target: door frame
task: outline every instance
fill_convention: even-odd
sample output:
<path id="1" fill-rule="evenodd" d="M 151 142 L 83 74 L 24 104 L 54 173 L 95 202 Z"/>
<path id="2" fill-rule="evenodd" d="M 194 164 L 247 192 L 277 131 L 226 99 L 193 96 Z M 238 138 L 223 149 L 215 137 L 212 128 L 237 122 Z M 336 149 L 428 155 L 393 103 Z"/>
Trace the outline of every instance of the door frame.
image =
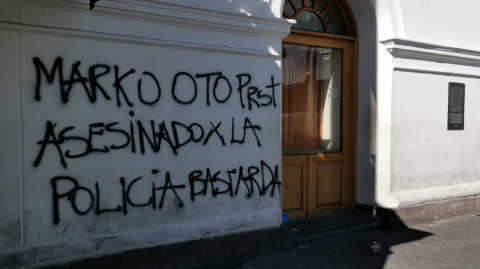
<path id="1" fill-rule="evenodd" d="M 342 162 L 342 204 L 340 208 L 334 208 L 333 211 L 349 209 L 355 209 L 356 205 L 356 172 L 358 113 L 358 39 L 350 36 L 343 36 L 293 29 L 287 37 L 282 40 L 282 44 L 285 43 L 316 46 L 321 47 L 343 49 L 342 86 L 342 154 L 330 153 L 321 153 L 308 156 L 308 178 L 314 171 L 314 167 L 315 161 L 322 162 L 332 162 L 339 161 L 339 154 Z M 322 208 L 316 208 L 316 188 L 314 180 L 308 180 L 308 193 L 307 209 L 309 216 L 322 213 Z M 287 158 L 290 162 L 294 161 L 295 156 L 283 156 L 282 161 Z M 302 214 L 296 214 L 291 217 L 297 217 L 302 216 Z M 304 197 L 303 204 L 307 198 Z M 302 187 L 304 190 L 307 186 Z M 283 135 L 283 128 L 281 134 Z"/>

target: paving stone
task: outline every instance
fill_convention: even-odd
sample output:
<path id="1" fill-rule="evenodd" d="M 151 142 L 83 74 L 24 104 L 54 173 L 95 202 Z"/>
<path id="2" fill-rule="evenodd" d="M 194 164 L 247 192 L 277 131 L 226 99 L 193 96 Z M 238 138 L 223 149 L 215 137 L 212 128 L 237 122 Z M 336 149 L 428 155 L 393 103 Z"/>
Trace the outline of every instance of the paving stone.
<path id="1" fill-rule="evenodd" d="M 437 269 L 441 268 L 450 269 L 458 269 L 458 267 L 450 266 L 445 264 L 434 262 L 427 260 L 422 260 L 422 261 L 417 263 L 411 264 L 407 264 L 404 266 L 399 268 L 418 269 Z"/>
<path id="2" fill-rule="evenodd" d="M 376 269 L 380 269 L 384 268 L 385 262 L 385 260 L 373 259 L 365 259 L 367 260 L 363 260 L 355 262 L 348 264 L 356 268 L 363 268 Z"/>
<path id="3" fill-rule="evenodd" d="M 241 266 L 235 269 L 257 269 L 259 268 L 252 266 L 254 265 L 250 265 L 249 263 L 243 263 L 242 266 Z"/>
<path id="4" fill-rule="evenodd" d="M 450 249 L 448 245 L 442 244 L 443 242 L 435 242 L 433 243 L 421 245 L 415 244 L 407 244 L 401 249 L 397 250 L 393 248 L 394 253 L 396 252 L 400 252 L 404 256 L 408 258 L 424 258 L 430 256 L 438 255 L 443 253 L 449 250 Z"/>
<path id="5" fill-rule="evenodd" d="M 449 239 L 442 242 L 437 242 L 446 244 L 451 248 L 457 249 L 469 246 L 479 246 L 480 244 L 480 240 L 472 237 L 466 236 L 462 237 L 458 237 Z"/>
<path id="6" fill-rule="evenodd" d="M 403 266 L 417 262 L 421 261 L 423 259 L 419 256 L 416 256 L 406 255 L 402 253 L 393 253 L 392 255 L 388 255 L 386 259 L 385 260 L 385 264 L 387 264 L 390 266 L 394 265 L 393 266 L 397 267 L 399 265 Z"/>
<path id="7" fill-rule="evenodd" d="M 287 229 L 281 228 L 280 229 L 260 230 L 260 231 L 245 233 L 243 243 L 244 252 L 244 256 L 247 258 L 258 256 L 267 253 L 277 252 L 287 250 L 289 249 L 288 233 Z"/>
<path id="8" fill-rule="evenodd" d="M 308 260 L 316 265 L 320 268 L 332 268 L 340 266 L 347 264 L 343 262 L 327 256 L 325 255 L 319 255 L 319 256 L 311 258 L 308 259 Z"/>
<path id="9" fill-rule="evenodd" d="M 318 269 L 318 265 L 314 264 L 307 260 L 303 260 L 303 261 L 296 262 L 286 265 L 285 268 L 291 269 L 295 268 L 308 269 Z"/>
<path id="10" fill-rule="evenodd" d="M 466 265 L 467 264 L 476 264 L 476 268 L 480 268 L 480 246 L 468 246 L 461 248 L 450 251 L 449 252 L 442 255 L 442 259 L 446 259 L 445 260 L 449 265 L 456 266 L 462 268 L 462 264 Z"/>
<path id="11" fill-rule="evenodd" d="M 361 253 L 357 252 L 351 253 L 341 249 L 330 249 L 325 252 L 325 256 L 326 255 L 335 259 L 340 260 L 346 263 L 350 263 L 370 258 L 370 255 L 368 251 L 365 251 L 365 253 Z"/>
<path id="12" fill-rule="evenodd" d="M 454 267 L 454 268 L 463 269 L 478 269 L 479 267 L 479 263 L 477 262 L 465 261 L 467 262 L 462 262 Z"/>
<path id="13" fill-rule="evenodd" d="M 345 265 L 341 265 L 336 267 L 331 268 L 333 269 L 352 269 L 356 268 L 350 265 L 346 264 Z"/>
<path id="14" fill-rule="evenodd" d="M 279 268 L 283 266 L 283 263 L 282 263 L 267 256 L 263 256 L 265 257 L 259 257 L 251 259 L 250 259 L 244 263 L 255 268 L 261 269 L 266 268 Z"/>
<path id="15" fill-rule="evenodd" d="M 305 260 L 319 254 L 315 254 L 308 250 L 311 250 L 309 249 L 296 249 L 289 251 L 271 255 L 267 256 L 279 262 L 284 265 L 291 263 L 300 261 Z"/>
<path id="16" fill-rule="evenodd" d="M 358 240 L 364 240 L 359 234 L 361 233 L 354 233 L 356 234 L 351 234 L 339 235 L 334 237 L 330 237 L 313 240 L 307 241 L 305 241 L 301 243 L 296 243 L 299 244 L 305 244 L 310 246 L 311 247 L 332 246 L 340 244 L 344 242 L 355 242 Z"/>

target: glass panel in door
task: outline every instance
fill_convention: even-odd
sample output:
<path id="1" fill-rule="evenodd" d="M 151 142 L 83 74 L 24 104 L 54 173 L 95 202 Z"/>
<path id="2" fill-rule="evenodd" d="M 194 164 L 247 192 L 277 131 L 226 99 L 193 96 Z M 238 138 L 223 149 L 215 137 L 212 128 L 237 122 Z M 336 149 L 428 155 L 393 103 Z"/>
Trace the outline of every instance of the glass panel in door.
<path id="1" fill-rule="evenodd" d="M 342 119 L 341 115 L 342 105 L 342 50 L 330 48 L 293 44 L 283 44 L 283 107 L 282 116 L 283 138 L 283 155 L 299 155 L 325 153 L 337 153 L 342 151 L 342 142 L 341 127 Z"/>

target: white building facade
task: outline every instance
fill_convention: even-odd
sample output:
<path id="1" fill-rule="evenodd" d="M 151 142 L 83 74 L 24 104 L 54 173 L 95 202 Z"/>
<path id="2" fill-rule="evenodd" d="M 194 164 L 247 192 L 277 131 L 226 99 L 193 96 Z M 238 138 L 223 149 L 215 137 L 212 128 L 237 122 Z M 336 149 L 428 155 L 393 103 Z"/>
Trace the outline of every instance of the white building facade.
<path id="1" fill-rule="evenodd" d="M 476 212 L 480 207 L 480 171 L 476 163 L 480 156 L 480 108 L 475 104 L 480 98 L 480 35 L 474 31 L 480 6 L 476 1 L 360 0 L 343 1 L 235 0 L 99 0 L 91 11 L 86 0 L 0 0 L 0 121 L 2 125 L 0 176 L 0 268 L 52 265 L 139 249 L 280 227 L 283 211 L 297 217 L 355 208 L 357 204 L 391 209 L 406 223 Z M 313 147 L 298 144 L 296 118 L 309 119 L 303 110 L 313 110 Z M 300 101 L 295 94 L 300 83 L 305 91 L 322 91 L 320 95 Z M 298 16 L 309 13 L 306 26 L 300 23 L 292 30 Z M 339 13 L 329 20 L 329 12 L 338 9 Z M 314 17 L 318 19 L 315 27 L 307 23 Z M 308 54 L 307 64 L 297 62 Z M 452 130 L 455 117 L 460 127 Z M 319 104 L 307 105 L 315 97 Z M 295 111 L 293 103 L 303 105 Z"/>

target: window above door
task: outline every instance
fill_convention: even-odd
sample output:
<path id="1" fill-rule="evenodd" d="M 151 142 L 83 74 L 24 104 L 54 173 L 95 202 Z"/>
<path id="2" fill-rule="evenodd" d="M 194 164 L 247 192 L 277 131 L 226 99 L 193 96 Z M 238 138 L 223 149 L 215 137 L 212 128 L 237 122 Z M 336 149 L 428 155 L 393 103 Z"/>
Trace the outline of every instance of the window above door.
<path id="1" fill-rule="evenodd" d="M 354 31 L 349 26 L 349 17 L 345 10 L 342 6 L 341 1 L 335 0 L 285 0 L 283 14 L 283 18 L 296 19 L 297 23 L 292 28 L 297 29 L 339 35 L 352 36 Z"/>

